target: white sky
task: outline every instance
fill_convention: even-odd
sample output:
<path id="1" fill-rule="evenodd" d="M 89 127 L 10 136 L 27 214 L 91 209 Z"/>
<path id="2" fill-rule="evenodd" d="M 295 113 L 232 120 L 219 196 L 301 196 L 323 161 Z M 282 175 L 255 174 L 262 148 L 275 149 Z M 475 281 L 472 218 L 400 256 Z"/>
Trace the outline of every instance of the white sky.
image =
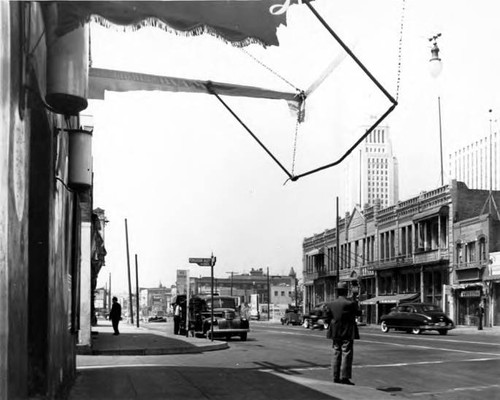
<path id="1" fill-rule="evenodd" d="M 109 222 L 104 233 L 108 254 L 97 284 L 103 287 L 111 272 L 114 292 L 127 290 L 127 269 L 124 219 L 128 220 L 131 268 L 135 278 L 134 254 L 138 254 L 140 287 L 175 284 L 176 269 L 190 269 L 193 276 L 208 275 L 210 270 L 190 264 L 187 258 L 217 256 L 216 277 L 228 277 L 227 272 L 244 273 L 253 268 L 269 268 L 271 274 L 287 274 L 291 267 L 302 273 L 302 239 L 334 226 L 336 196 L 342 197 L 343 165 L 283 185 L 287 177 L 213 96 L 195 94 L 139 92 L 125 94 L 107 93 L 105 102 L 92 101 L 88 111 L 94 114 L 94 207 L 104 208 Z M 490 117 L 496 120 L 500 106 L 500 23 L 500 2 L 493 0 L 474 2 L 463 0 L 407 0 L 402 51 L 402 67 L 399 104 L 389 118 L 394 153 L 399 161 L 401 201 L 440 185 L 439 138 L 437 96 L 441 97 L 445 174 L 448 152 L 489 134 Z M 343 59 L 339 46 L 304 5 L 290 8 L 287 27 L 279 27 L 280 46 L 266 49 L 253 45 L 246 49 L 300 89 L 307 89 L 333 59 L 341 60 L 333 73 L 307 101 L 307 121 L 299 128 L 295 168 L 297 174 L 336 160 L 360 133 L 360 127 L 368 124 L 370 115 L 381 115 L 390 105 L 347 57 Z M 288 90 L 288 86 L 240 50 L 209 36 L 187 38 L 152 29 L 126 33 L 91 25 L 93 67 L 229 82 Z M 312 4 L 385 88 L 395 97 L 402 0 L 381 0 L 333 1 L 317 0 Z M 225 98 L 230 105 L 279 158 L 291 170 L 296 122 L 284 102 Z M 436 33 L 442 33 L 439 43 L 444 68 L 437 81 L 429 76 L 430 42 L 426 39 Z"/>

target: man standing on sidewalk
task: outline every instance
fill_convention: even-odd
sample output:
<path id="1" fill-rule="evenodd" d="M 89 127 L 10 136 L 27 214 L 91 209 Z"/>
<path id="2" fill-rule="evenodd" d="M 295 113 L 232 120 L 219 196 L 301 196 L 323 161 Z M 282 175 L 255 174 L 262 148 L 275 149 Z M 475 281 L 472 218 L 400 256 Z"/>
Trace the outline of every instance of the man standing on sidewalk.
<path id="1" fill-rule="evenodd" d="M 180 321 L 181 317 L 182 309 L 180 304 L 176 303 L 175 305 L 174 303 L 174 334 L 177 335 L 179 334 L 180 326 Z"/>
<path id="2" fill-rule="evenodd" d="M 327 338 L 333 339 L 333 354 L 332 359 L 333 379 L 334 383 L 354 385 L 350 380 L 352 376 L 353 349 L 354 339 L 359 339 L 359 333 L 356 321 L 356 316 L 362 315 L 357 302 L 346 297 L 348 292 L 347 284 L 341 281 L 337 286 L 337 299 L 327 305 L 327 312 L 330 323 L 327 333 Z"/>
<path id="3" fill-rule="evenodd" d="M 118 301 L 117 297 L 113 297 L 112 300 L 113 302 L 109 317 L 112 322 L 114 333 L 113 335 L 119 335 L 118 325 L 120 320 L 121 320 L 121 306 L 118 302 Z"/>

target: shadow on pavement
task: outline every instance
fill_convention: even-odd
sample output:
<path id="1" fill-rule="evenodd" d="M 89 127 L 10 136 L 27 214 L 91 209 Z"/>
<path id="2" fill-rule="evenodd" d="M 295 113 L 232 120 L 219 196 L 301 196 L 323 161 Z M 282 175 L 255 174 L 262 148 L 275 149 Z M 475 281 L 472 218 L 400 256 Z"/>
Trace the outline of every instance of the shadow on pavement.
<path id="1" fill-rule="evenodd" d="M 317 400 L 328 399 L 339 399 L 304 386 L 265 372 L 251 370 L 179 367 L 113 367 L 109 368 L 89 368 L 79 370 L 76 381 L 69 395 L 68 400 L 80 400 L 143 399 L 196 400 L 200 399 L 235 400 L 262 400 L 279 399 L 296 400 L 313 399 Z"/>

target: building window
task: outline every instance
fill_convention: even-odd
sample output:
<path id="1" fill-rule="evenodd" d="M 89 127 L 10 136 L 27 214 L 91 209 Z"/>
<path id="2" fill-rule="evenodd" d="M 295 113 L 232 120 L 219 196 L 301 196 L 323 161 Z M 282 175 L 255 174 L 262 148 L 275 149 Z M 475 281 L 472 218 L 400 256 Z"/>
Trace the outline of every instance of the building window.
<path id="1" fill-rule="evenodd" d="M 486 239 L 483 237 L 479 239 L 479 260 L 482 262 L 486 261 Z"/>
<path id="2" fill-rule="evenodd" d="M 285 291 L 281 291 L 281 296 L 284 297 L 285 295 Z"/>
<path id="3" fill-rule="evenodd" d="M 274 296 L 277 297 L 278 297 L 278 291 L 274 291 Z"/>

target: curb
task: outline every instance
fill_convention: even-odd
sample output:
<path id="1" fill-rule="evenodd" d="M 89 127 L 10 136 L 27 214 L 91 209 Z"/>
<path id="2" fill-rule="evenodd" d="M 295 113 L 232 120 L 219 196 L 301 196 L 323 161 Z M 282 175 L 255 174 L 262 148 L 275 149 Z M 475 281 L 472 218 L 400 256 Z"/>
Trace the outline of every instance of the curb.
<path id="1" fill-rule="evenodd" d="M 163 355 L 186 354 L 196 354 L 211 351 L 221 350 L 229 348 L 228 343 L 221 343 L 212 345 L 191 347 L 162 348 L 154 348 L 150 349 L 146 348 L 126 349 L 101 349 L 103 350 L 92 349 L 90 355 L 138 355 L 142 356 L 147 355 Z"/>

